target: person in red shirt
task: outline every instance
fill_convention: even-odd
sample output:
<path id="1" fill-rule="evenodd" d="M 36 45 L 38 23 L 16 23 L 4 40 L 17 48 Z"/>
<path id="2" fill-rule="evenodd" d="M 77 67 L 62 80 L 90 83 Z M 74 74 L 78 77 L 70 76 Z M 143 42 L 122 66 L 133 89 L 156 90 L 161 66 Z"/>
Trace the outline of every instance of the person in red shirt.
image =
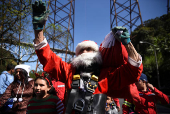
<path id="1" fill-rule="evenodd" d="M 123 114 L 130 114 L 128 113 L 135 114 L 157 114 L 156 105 L 157 101 L 160 101 L 161 104 L 169 104 L 169 97 L 160 91 L 155 87 L 152 84 L 148 83 L 147 76 L 143 73 L 142 73 L 138 82 L 135 83 L 139 92 L 140 97 L 141 101 L 142 102 L 134 102 L 133 100 L 129 99 L 125 99 L 125 100 L 122 106 L 123 110 Z"/>

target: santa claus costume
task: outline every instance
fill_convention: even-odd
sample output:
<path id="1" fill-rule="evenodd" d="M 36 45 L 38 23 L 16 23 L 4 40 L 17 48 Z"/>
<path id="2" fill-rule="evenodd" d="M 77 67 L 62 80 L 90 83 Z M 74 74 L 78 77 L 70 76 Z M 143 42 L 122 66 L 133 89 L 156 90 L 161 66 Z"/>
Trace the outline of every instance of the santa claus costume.
<path id="1" fill-rule="evenodd" d="M 139 78 L 142 71 L 143 70 L 142 59 L 137 62 L 129 57 L 125 48 L 124 45 L 113 37 L 112 32 L 107 35 L 105 39 L 100 46 L 100 51 L 97 44 L 93 41 L 88 40 L 82 42 L 77 45 L 76 50 L 76 57 L 72 59 L 72 63 L 67 63 L 65 62 L 51 50 L 49 45 L 46 39 L 40 43 L 35 45 L 35 49 L 39 60 L 43 66 L 44 71 L 48 72 L 54 78 L 64 83 L 66 88 L 68 92 L 67 96 L 66 111 L 65 113 L 68 114 L 72 113 L 72 112 L 84 114 L 104 114 L 105 110 L 106 99 L 106 95 L 113 97 L 121 98 L 128 97 L 132 97 L 130 87 L 132 83 L 136 82 Z M 89 47 L 93 49 L 93 53 L 86 53 L 78 54 L 81 50 Z M 111 41 L 112 43 L 109 48 L 104 46 L 108 46 Z M 112 57 L 109 60 L 108 57 Z"/>

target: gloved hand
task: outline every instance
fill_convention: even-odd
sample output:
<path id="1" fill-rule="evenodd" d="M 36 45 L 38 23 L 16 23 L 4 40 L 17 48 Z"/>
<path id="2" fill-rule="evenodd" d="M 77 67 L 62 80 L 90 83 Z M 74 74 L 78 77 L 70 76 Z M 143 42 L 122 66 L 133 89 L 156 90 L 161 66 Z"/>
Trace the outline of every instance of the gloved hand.
<path id="1" fill-rule="evenodd" d="M 113 32 L 115 36 L 114 37 L 121 42 L 122 42 L 123 45 L 127 45 L 131 40 L 130 41 L 130 36 L 127 29 L 125 27 L 117 26 L 113 28 L 112 31 Z"/>
<path id="2" fill-rule="evenodd" d="M 32 22 L 33 24 L 33 29 L 36 30 L 42 30 L 44 25 L 48 18 L 49 12 L 49 10 L 46 10 L 46 6 L 45 2 L 42 2 L 42 0 L 39 0 L 39 2 L 37 1 L 35 1 L 35 4 L 32 4 L 33 16 Z"/>

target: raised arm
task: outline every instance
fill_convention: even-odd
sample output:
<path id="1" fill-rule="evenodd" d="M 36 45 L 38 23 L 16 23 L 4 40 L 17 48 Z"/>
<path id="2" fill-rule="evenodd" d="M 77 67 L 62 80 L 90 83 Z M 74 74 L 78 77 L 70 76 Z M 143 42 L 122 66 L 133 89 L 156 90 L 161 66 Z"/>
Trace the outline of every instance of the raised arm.
<path id="1" fill-rule="evenodd" d="M 43 41 L 43 39 L 44 41 L 43 30 L 34 30 L 35 37 L 34 42 L 34 44 L 38 44 L 37 45 Z"/>
<path id="2" fill-rule="evenodd" d="M 137 62 L 141 60 L 139 56 L 139 55 L 131 42 L 130 42 L 126 45 L 125 46 L 125 47 L 128 53 L 128 56 Z"/>
<path id="3" fill-rule="evenodd" d="M 158 101 L 159 100 L 161 104 L 169 104 L 170 100 L 169 102 L 169 97 L 165 94 L 152 85 L 153 84 L 147 83 L 147 87 L 152 90 L 153 94 L 154 92 Z"/>
<path id="4" fill-rule="evenodd" d="M 125 47 L 128 53 L 128 56 L 137 62 L 141 60 L 139 56 L 139 55 L 131 42 L 130 37 L 130 36 L 127 29 L 125 27 L 117 26 L 118 27 L 114 27 L 112 30 L 112 31 L 114 34 L 115 38 L 121 42 L 122 42 L 122 43 Z"/>
<path id="5" fill-rule="evenodd" d="M 49 14 L 49 10 L 46 9 L 46 4 L 40 0 L 39 1 L 35 1 L 34 5 L 33 3 L 32 6 L 33 15 L 32 20 L 35 37 L 34 41 L 34 45 L 36 52 L 37 55 L 40 62 L 43 66 L 43 70 L 49 73 L 52 77 L 65 83 L 68 78 L 68 72 L 71 67 L 70 64 L 69 64 L 65 62 L 51 50 L 49 44 L 48 44 L 46 39 L 43 34 L 43 30 L 45 23 L 47 20 Z"/>
<path id="6" fill-rule="evenodd" d="M 38 44 L 42 42 L 44 40 L 43 31 L 44 26 L 48 18 L 49 12 L 50 11 L 46 9 L 46 5 L 44 1 L 43 3 L 42 0 L 38 0 L 40 1 L 35 1 L 34 5 L 33 3 L 32 6 L 32 11 L 33 15 L 32 19 L 33 27 L 35 35 L 34 44 Z"/>

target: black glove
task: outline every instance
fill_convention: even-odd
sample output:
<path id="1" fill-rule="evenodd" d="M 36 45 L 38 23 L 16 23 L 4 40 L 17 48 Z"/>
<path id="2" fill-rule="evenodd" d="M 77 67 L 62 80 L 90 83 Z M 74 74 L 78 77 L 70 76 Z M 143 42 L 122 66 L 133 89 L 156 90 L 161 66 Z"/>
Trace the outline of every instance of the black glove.
<path id="1" fill-rule="evenodd" d="M 44 1 L 43 3 L 42 0 L 39 0 L 39 2 L 37 1 L 35 1 L 35 4 L 32 4 L 33 17 L 32 21 L 33 25 L 33 29 L 36 30 L 42 30 L 44 25 L 48 18 L 49 12 L 50 11 L 46 9 L 46 5 Z"/>

